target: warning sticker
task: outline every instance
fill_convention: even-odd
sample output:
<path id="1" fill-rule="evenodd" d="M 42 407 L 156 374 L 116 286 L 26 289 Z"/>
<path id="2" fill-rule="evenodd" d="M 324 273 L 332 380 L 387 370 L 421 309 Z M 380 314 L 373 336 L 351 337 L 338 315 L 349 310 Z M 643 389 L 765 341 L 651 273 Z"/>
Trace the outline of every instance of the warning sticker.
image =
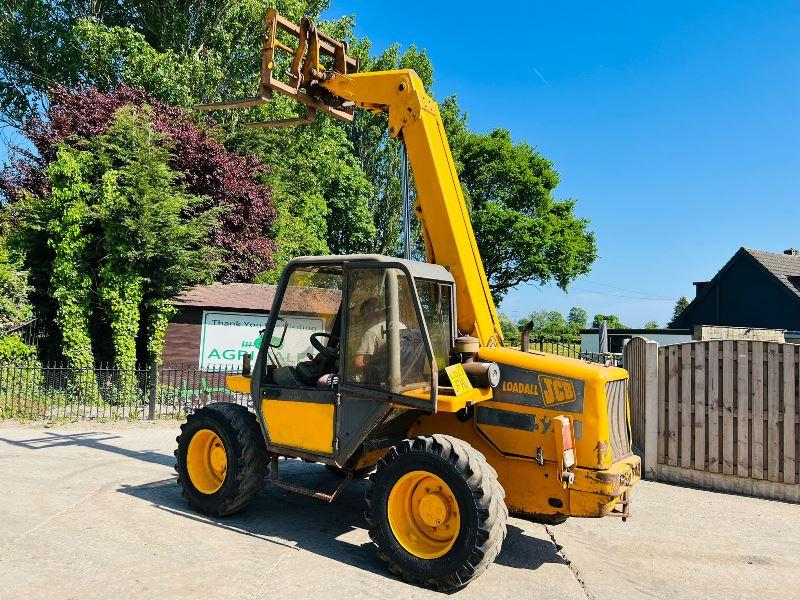
<path id="1" fill-rule="evenodd" d="M 457 396 L 469 391 L 473 388 L 461 363 L 455 364 L 445 368 L 455 392 Z"/>

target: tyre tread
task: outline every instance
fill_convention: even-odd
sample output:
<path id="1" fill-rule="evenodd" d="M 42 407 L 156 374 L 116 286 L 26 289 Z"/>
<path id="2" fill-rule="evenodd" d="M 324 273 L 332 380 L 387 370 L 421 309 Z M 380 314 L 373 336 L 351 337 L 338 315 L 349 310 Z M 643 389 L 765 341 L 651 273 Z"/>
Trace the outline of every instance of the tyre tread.
<path id="1" fill-rule="evenodd" d="M 368 524 L 370 537 L 377 547 L 377 555 L 387 564 L 390 571 L 408 582 L 444 591 L 460 588 L 483 573 L 494 560 L 499 553 L 507 532 L 506 526 L 508 511 L 504 500 L 505 493 L 497 478 L 497 474 L 480 452 L 462 440 L 448 435 L 434 434 L 404 440 L 394 447 L 378 462 L 377 469 L 370 478 L 370 486 L 365 495 L 367 506 L 365 517 Z M 382 471 L 401 456 L 412 452 L 422 452 L 437 455 L 455 467 L 469 487 L 478 508 L 479 520 L 479 529 L 475 546 L 466 560 L 451 574 L 434 578 L 422 578 L 394 561 L 390 554 L 381 547 L 378 519 L 373 510 L 373 494 L 372 489 L 375 480 L 380 478 Z"/>
<path id="2" fill-rule="evenodd" d="M 178 474 L 177 482 L 181 488 L 182 495 L 193 509 L 215 516 L 228 516 L 241 510 L 249 504 L 262 487 L 268 468 L 266 447 L 262 432 L 254 414 L 241 405 L 221 402 L 210 404 L 193 412 L 181 426 L 181 433 L 176 439 L 178 447 L 175 451 L 176 462 L 175 469 Z M 186 427 L 193 420 L 202 420 L 206 418 L 223 421 L 235 434 L 234 458 L 236 478 L 230 492 L 216 507 L 201 506 L 194 498 L 187 488 L 192 483 L 184 481 L 177 463 Z"/>

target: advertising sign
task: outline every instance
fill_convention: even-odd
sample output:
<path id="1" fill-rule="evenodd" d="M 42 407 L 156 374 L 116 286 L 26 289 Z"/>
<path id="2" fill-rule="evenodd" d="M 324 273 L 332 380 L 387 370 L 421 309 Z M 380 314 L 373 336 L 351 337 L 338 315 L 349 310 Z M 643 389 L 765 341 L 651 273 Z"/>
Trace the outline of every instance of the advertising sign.
<path id="1" fill-rule="evenodd" d="M 260 333 L 266 326 L 269 314 L 204 311 L 202 320 L 199 368 L 215 368 L 220 367 L 234 369 L 241 366 L 243 358 L 248 353 L 254 362 L 261 343 Z M 281 347 L 275 349 L 278 360 L 283 364 L 293 365 L 302 360 L 306 360 L 306 353 L 314 352 L 309 342 L 311 333 L 325 331 L 322 319 L 314 317 L 300 317 L 288 316 L 283 318 L 287 323 L 287 330 Z M 275 335 L 280 338 L 282 330 L 282 322 L 277 322 Z"/>

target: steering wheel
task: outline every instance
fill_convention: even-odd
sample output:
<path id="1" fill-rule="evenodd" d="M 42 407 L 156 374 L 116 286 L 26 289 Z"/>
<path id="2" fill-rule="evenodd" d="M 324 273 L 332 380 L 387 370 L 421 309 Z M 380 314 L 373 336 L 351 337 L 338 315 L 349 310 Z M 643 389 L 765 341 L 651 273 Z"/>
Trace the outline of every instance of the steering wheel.
<path id="1" fill-rule="evenodd" d="M 331 348 L 330 343 L 339 343 L 339 337 L 325 332 L 318 332 L 310 335 L 310 342 L 314 349 L 327 358 L 333 360 L 337 360 L 339 357 L 339 352 L 338 348 Z M 324 345 L 320 338 L 327 338 L 329 345 Z"/>

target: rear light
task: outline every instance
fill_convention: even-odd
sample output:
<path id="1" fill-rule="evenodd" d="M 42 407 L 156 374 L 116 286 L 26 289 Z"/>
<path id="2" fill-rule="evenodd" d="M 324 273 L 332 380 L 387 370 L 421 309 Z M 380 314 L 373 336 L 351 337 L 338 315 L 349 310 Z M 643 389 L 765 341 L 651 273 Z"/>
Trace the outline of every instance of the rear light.
<path id="1" fill-rule="evenodd" d="M 557 424 L 553 432 L 555 436 L 555 443 L 562 487 L 566 487 L 574 483 L 575 475 L 570 469 L 575 465 L 574 442 L 571 422 L 569 418 L 563 415 L 560 415 L 554 418 L 554 422 Z M 557 431 L 560 425 L 561 431 Z"/>
<path id="2" fill-rule="evenodd" d="M 565 418 L 561 422 L 562 447 L 563 455 L 563 464 L 564 468 L 569 468 L 575 465 L 574 449 L 573 451 L 574 445 L 571 424 L 569 420 Z"/>

